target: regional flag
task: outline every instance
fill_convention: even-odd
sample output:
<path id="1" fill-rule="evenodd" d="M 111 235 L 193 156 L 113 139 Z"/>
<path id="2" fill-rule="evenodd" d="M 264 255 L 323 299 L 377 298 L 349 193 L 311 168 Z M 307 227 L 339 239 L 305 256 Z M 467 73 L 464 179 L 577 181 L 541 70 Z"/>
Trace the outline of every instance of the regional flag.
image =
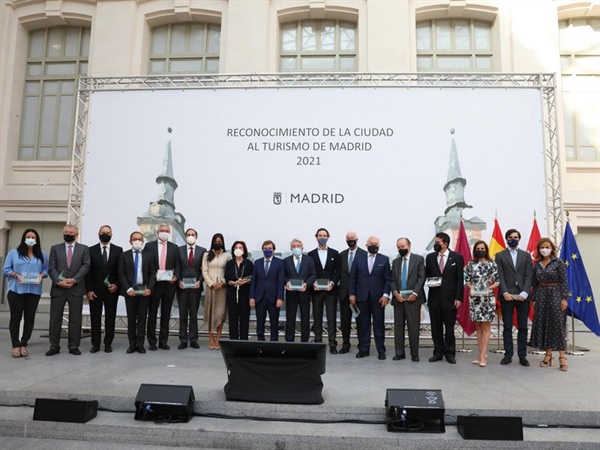
<path id="1" fill-rule="evenodd" d="M 584 323 L 586 327 L 598 336 L 600 336 L 600 325 L 591 287 L 582 259 L 569 222 L 567 222 L 564 237 L 561 246 L 560 258 L 564 261 L 566 267 L 567 279 L 569 290 L 569 294 L 567 314 L 571 315 Z"/>
<path id="2" fill-rule="evenodd" d="M 533 224 L 529 239 L 526 250 L 532 257 L 532 264 L 534 264 L 535 259 L 536 261 L 537 245 L 538 241 L 542 238 L 535 218 L 534 216 Z M 533 322 L 534 314 L 534 309 L 532 306 L 529 311 L 529 316 L 528 314 L 529 319 Z"/>
<path id="3" fill-rule="evenodd" d="M 494 227 L 492 235 L 489 246 L 489 256 L 493 259 L 495 259 L 495 255 L 506 248 L 506 244 L 498 223 L 497 218 L 494 221 Z M 498 287 L 494 291 L 496 299 L 496 311 L 500 318 L 501 317 L 500 304 L 498 297 Z"/>
<path id="4" fill-rule="evenodd" d="M 463 292 L 463 300 L 461 305 L 457 312 L 457 320 L 465 332 L 468 336 L 472 335 L 476 330 L 475 325 L 470 319 L 469 292 L 469 288 L 465 285 Z M 470 248 L 463 221 L 461 220 L 455 248 L 455 252 L 459 253 L 463 258 L 465 265 L 472 259 Z"/>

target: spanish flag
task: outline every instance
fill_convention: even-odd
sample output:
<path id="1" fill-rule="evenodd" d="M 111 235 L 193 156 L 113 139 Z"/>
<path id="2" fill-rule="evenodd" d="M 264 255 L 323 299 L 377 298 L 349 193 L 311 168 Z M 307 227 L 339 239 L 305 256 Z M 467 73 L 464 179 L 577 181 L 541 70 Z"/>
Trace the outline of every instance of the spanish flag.
<path id="1" fill-rule="evenodd" d="M 495 255 L 502 250 L 506 249 L 506 244 L 498 223 L 497 218 L 494 221 L 494 227 L 491 239 L 489 246 L 489 254 L 492 259 L 495 259 Z"/>

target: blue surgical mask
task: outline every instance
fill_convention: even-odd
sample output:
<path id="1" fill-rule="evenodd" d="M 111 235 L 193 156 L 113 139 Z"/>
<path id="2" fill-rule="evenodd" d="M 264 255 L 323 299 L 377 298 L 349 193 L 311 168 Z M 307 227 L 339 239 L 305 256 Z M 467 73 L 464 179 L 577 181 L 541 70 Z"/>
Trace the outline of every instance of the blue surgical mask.
<path id="1" fill-rule="evenodd" d="M 327 244 L 328 240 L 328 238 L 318 238 L 317 241 L 320 246 L 323 246 Z"/>
<path id="2" fill-rule="evenodd" d="M 273 250 L 271 249 L 265 249 L 264 248 L 263 253 L 266 258 L 270 258 L 273 254 Z"/>
<path id="3" fill-rule="evenodd" d="M 302 253 L 302 248 L 297 247 L 293 247 L 292 250 L 293 255 L 297 257 L 301 255 Z"/>

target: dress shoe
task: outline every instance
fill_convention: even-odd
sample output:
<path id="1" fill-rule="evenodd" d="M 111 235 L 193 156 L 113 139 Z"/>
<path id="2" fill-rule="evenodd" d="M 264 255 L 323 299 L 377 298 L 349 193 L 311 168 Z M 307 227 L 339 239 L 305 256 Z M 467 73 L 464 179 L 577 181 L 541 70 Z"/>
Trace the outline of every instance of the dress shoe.
<path id="1" fill-rule="evenodd" d="M 77 348 L 72 348 L 74 349 L 69 349 L 69 352 L 70 354 L 78 356 L 81 355 L 81 351 Z"/>
<path id="2" fill-rule="evenodd" d="M 190 344 L 191 348 L 198 349 L 200 348 L 199 344 L 196 342 L 194 342 Z"/>
<path id="3" fill-rule="evenodd" d="M 404 355 L 395 355 L 392 359 L 395 361 L 406 359 L 406 356 Z"/>
<path id="4" fill-rule="evenodd" d="M 170 347 L 166 344 L 160 344 L 159 343 L 158 348 L 165 350 L 170 350 Z"/>
<path id="5" fill-rule="evenodd" d="M 429 358 L 429 362 L 434 362 L 441 361 L 443 359 L 442 356 L 438 355 L 433 355 L 433 356 Z"/>
<path id="6" fill-rule="evenodd" d="M 519 358 L 519 364 L 525 367 L 529 367 L 530 366 L 529 361 L 525 358 Z"/>
<path id="7" fill-rule="evenodd" d="M 136 349 L 137 352 L 142 354 L 146 353 L 146 351 L 144 347 L 145 346 L 137 346 Z"/>
<path id="8" fill-rule="evenodd" d="M 338 352 L 336 348 L 335 347 L 331 347 L 330 349 L 330 353 L 333 354 L 338 354 Z"/>
<path id="9" fill-rule="evenodd" d="M 60 350 L 55 348 L 51 348 L 44 354 L 47 356 L 52 356 L 57 354 L 61 351 Z"/>
<path id="10" fill-rule="evenodd" d="M 106 353 L 110 353 L 112 352 L 112 348 L 111 345 L 105 345 L 105 347 L 104 352 Z"/>
<path id="11" fill-rule="evenodd" d="M 180 350 L 183 349 L 187 348 L 187 343 L 180 343 L 177 348 Z"/>
<path id="12" fill-rule="evenodd" d="M 100 347 L 98 346 L 92 346 L 90 350 L 90 353 L 96 353 L 100 351 Z"/>
<path id="13" fill-rule="evenodd" d="M 385 360 L 386 358 L 386 354 L 384 353 L 379 353 L 378 355 L 378 359 L 381 360 Z"/>
<path id="14" fill-rule="evenodd" d="M 129 346 L 127 350 L 126 351 L 127 354 L 131 354 L 135 352 L 136 350 L 137 349 L 133 346 Z"/>
<path id="15" fill-rule="evenodd" d="M 150 344 L 149 346 L 149 350 L 152 351 L 156 351 L 157 349 L 157 348 L 156 344 Z"/>
<path id="16" fill-rule="evenodd" d="M 414 362 L 419 362 L 420 360 L 418 356 L 412 356 L 411 359 Z"/>
<path id="17" fill-rule="evenodd" d="M 455 357 L 450 355 L 451 356 L 446 356 L 446 359 L 448 363 L 452 364 L 456 364 L 456 362 Z"/>
<path id="18" fill-rule="evenodd" d="M 340 351 L 339 350 L 339 354 L 344 354 L 349 352 L 350 348 L 351 347 L 342 347 Z"/>
<path id="19" fill-rule="evenodd" d="M 501 361 L 501 365 L 507 365 L 511 363 L 512 361 L 512 357 L 506 356 L 505 355 Z"/>
<path id="20" fill-rule="evenodd" d="M 361 358 L 368 357 L 369 355 L 369 353 L 359 352 L 356 354 L 356 358 Z"/>

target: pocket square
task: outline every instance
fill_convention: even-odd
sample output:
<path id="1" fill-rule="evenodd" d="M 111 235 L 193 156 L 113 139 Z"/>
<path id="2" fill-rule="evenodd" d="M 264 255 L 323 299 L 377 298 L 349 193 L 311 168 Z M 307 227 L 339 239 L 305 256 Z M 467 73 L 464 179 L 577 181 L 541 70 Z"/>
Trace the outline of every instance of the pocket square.
<path id="1" fill-rule="evenodd" d="M 453 263 L 451 266 L 451 267 L 456 265 L 456 263 Z"/>

